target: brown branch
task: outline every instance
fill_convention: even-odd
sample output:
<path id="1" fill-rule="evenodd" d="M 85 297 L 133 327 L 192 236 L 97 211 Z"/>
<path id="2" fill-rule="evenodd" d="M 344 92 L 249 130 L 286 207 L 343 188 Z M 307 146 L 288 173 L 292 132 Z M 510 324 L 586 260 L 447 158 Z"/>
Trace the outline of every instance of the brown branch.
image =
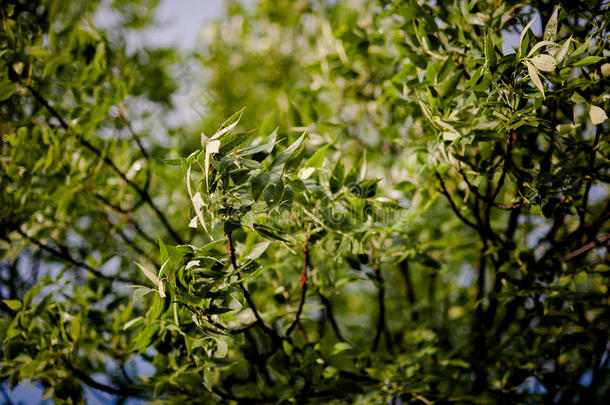
<path id="1" fill-rule="evenodd" d="M 120 276 L 115 277 L 106 275 L 84 262 L 76 259 L 69 254 L 67 248 L 63 247 L 59 250 L 53 248 L 28 235 L 20 229 L 16 228 L 16 232 L 43 250 L 62 260 L 84 269 L 97 277 L 110 281 L 120 281 L 134 284 L 138 284 L 138 281 L 133 279 Z"/>
<path id="2" fill-rule="evenodd" d="M 377 350 L 382 334 L 385 334 L 387 349 L 391 351 L 392 346 L 386 322 L 385 292 L 384 282 L 379 264 L 375 263 L 373 265 L 375 273 L 375 279 L 378 289 L 378 302 L 379 312 L 377 322 L 376 332 L 371 349 L 373 352 Z"/>
<path id="3" fill-rule="evenodd" d="M 238 284 L 243 294 L 247 304 L 250 309 L 252 310 L 256 320 L 256 323 L 264 333 L 268 335 L 275 341 L 279 339 L 279 337 L 275 331 L 270 328 L 265 324 L 256 307 L 250 295 L 243 282 L 240 280 Z M 236 272 L 237 276 L 241 279 L 241 274 L 238 269 L 240 269 L 236 261 L 235 250 L 232 238 L 231 233 L 226 233 L 229 256 L 232 265 Z"/>
<path id="4" fill-rule="evenodd" d="M 477 226 L 472 222 L 463 216 L 459 211 L 448 191 L 442 178 L 438 172 L 434 172 L 439 181 L 442 189 L 442 192 L 448 201 L 453 211 L 460 220 L 465 224 L 472 228 L 478 232 L 479 230 Z"/>
<path id="5" fill-rule="evenodd" d="M 334 316 L 334 312 L 332 308 L 332 304 L 328 297 L 324 296 L 318 289 L 318 295 L 325 310 L 325 315 L 332 327 L 334 332 L 338 339 L 342 342 L 346 342 L 346 340 L 343 336 L 341 332 Z"/>
<path id="6" fill-rule="evenodd" d="M 146 397 L 145 392 L 131 387 L 121 387 L 117 388 L 97 382 L 88 375 L 75 367 L 65 356 L 61 359 L 64 364 L 72 373 L 76 377 L 89 387 L 114 395 L 124 397 Z"/>
<path id="7" fill-rule="evenodd" d="M 588 202 L 589 193 L 592 186 L 593 178 L 591 175 L 593 171 L 595 163 L 596 153 L 596 149 L 600 139 L 601 131 L 601 125 L 598 125 L 596 131 L 594 141 L 590 152 L 588 166 L 589 177 L 586 183 L 585 189 L 582 200 L 581 208 L 579 213 L 580 221 L 580 227 L 583 227 L 585 224 L 586 214 Z"/>
<path id="8" fill-rule="evenodd" d="M 416 303 L 416 299 L 414 291 L 413 284 L 410 273 L 408 261 L 405 259 L 398 263 L 399 267 L 404 279 L 405 283 L 405 287 L 406 293 L 407 303 L 411 309 L 411 317 L 412 321 L 417 322 L 419 318 L 419 315 L 415 308 Z"/>
<path id="9" fill-rule="evenodd" d="M 468 187 L 471 192 L 477 197 L 483 200 L 486 200 L 486 197 L 482 195 L 474 185 L 468 181 L 468 179 L 461 166 L 458 170 L 462 178 Z M 498 203 L 492 200 L 492 206 L 504 210 L 514 210 L 522 207 L 524 203 L 520 202 L 512 204 L 506 204 Z"/>
<path id="10" fill-rule="evenodd" d="M 121 119 L 125 124 L 129 132 L 136 142 L 139 149 L 144 157 L 147 161 L 147 175 L 144 190 L 148 191 L 149 189 L 151 178 L 151 160 L 150 156 L 144 147 L 142 142 L 140 138 L 134 130 L 130 122 L 125 113 L 123 106 L 121 106 L 119 110 L 119 115 Z"/>
<path id="11" fill-rule="evenodd" d="M 81 144 L 91 151 L 94 155 L 103 160 L 105 164 L 109 166 L 126 184 L 133 188 L 143 201 L 150 206 L 153 211 L 170 234 L 180 245 L 185 243 L 179 235 L 173 228 L 163 214 L 152 200 L 151 196 L 146 190 L 141 188 L 134 182 L 128 178 L 125 173 L 118 168 L 112 159 L 105 154 L 98 148 L 85 139 L 79 134 L 72 130 L 72 129 L 61 116 L 36 89 L 27 84 L 26 87 L 31 93 L 59 122 L 61 126 L 65 131 L 74 133 Z"/>
<path id="12" fill-rule="evenodd" d="M 606 221 L 610 219 L 610 198 L 604 205 L 599 216 L 592 222 L 579 227 L 567 235 L 556 243 L 548 250 L 545 253 L 536 263 L 540 264 L 551 258 L 556 252 L 566 247 L 579 238 L 585 233 L 596 234 Z"/>
<path id="13" fill-rule="evenodd" d="M 566 262 L 598 246 L 601 246 L 610 239 L 610 235 L 606 235 L 606 236 L 591 242 L 574 251 L 567 255 L 562 258 L 562 261 Z"/>
<path id="14" fill-rule="evenodd" d="M 289 336 L 300 321 L 300 317 L 304 306 L 306 295 L 308 282 L 308 278 L 307 271 L 310 266 L 310 262 L 309 251 L 306 240 L 303 249 L 303 267 L 302 272 L 300 276 L 299 282 L 301 290 L 301 294 L 297 310 L 294 319 L 287 330 L 284 336 Z"/>

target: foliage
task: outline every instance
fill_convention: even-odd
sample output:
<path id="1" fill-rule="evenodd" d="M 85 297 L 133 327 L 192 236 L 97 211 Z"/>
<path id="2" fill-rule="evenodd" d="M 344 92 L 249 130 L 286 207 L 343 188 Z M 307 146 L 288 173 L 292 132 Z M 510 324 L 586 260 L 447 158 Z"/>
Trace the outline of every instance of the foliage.
<path id="1" fill-rule="evenodd" d="M 252 9 L 230 1 L 226 16 L 208 30 L 207 45 L 193 55 L 207 70 L 207 112 L 198 131 L 165 129 L 163 122 L 172 109 L 170 70 L 177 57 L 170 49 L 127 52 L 123 36 L 94 28 L 86 17 L 98 5 L 76 2 L 2 3 L 0 109 L 2 116 L 2 244 L 4 284 L 0 337 L 3 347 L 0 376 L 14 384 L 35 378 L 55 402 L 80 402 L 85 386 L 122 398 L 137 397 L 150 401 L 347 403 L 420 402 L 599 402 L 608 395 L 609 304 L 607 250 L 610 213 L 608 121 L 608 5 L 597 1 L 523 4 L 484 0 L 465 2 L 261 0 Z M 147 1 L 116 2 L 124 29 L 138 29 L 149 22 L 139 14 Z M 154 106 L 161 115 L 138 114 L 136 103 Z M 151 367 L 150 376 L 142 375 L 138 362 Z"/>

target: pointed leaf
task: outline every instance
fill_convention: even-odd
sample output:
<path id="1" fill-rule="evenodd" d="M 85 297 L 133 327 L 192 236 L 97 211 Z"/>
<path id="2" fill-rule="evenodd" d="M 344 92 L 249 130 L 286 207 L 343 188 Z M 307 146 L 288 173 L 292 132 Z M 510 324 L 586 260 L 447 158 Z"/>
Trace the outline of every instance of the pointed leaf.
<path id="1" fill-rule="evenodd" d="M 2 300 L 4 304 L 10 308 L 11 310 L 16 311 L 20 310 L 22 305 L 21 301 L 12 299 L 5 299 L 7 300 Z"/>
<path id="2" fill-rule="evenodd" d="M 594 125 L 597 125 L 602 123 L 608 118 L 605 111 L 601 108 L 597 106 L 593 105 L 592 105 L 589 112 L 589 116 L 591 120 Z"/>
<path id="3" fill-rule="evenodd" d="M 271 166 L 275 167 L 283 163 L 291 157 L 300 148 L 304 141 L 306 136 L 306 131 L 300 137 L 283 151 L 274 161 Z"/>
<path id="4" fill-rule="evenodd" d="M 250 252 L 246 257 L 250 259 L 255 260 L 259 258 L 266 250 L 270 244 L 271 242 L 268 241 L 264 241 L 253 246 L 251 251 Z"/>
<path id="5" fill-rule="evenodd" d="M 159 280 L 154 271 L 141 264 L 137 262 L 134 263 L 140 268 L 140 269 L 148 279 L 152 281 L 155 287 L 159 286 Z"/>
<path id="6" fill-rule="evenodd" d="M 536 19 L 536 17 L 535 17 L 525 26 L 520 35 L 519 48 L 521 49 L 522 44 L 525 37 L 529 29 L 532 25 Z"/>
<path id="7" fill-rule="evenodd" d="M 344 165 L 339 160 L 335 166 L 332 172 L 331 177 L 329 182 L 330 190 L 333 194 L 338 192 L 341 188 L 343 184 L 344 178 Z"/>
<path id="8" fill-rule="evenodd" d="M 547 54 L 540 54 L 531 58 L 531 63 L 538 69 L 545 72 L 554 72 L 556 65 L 555 59 L 551 56 Z"/>
<path id="9" fill-rule="evenodd" d="M 525 63 L 527 67 L 529 76 L 533 83 L 543 95 L 543 97 L 545 96 L 544 89 L 544 87 L 541 81 L 536 68 L 528 61 L 526 59 Z"/>
<path id="10" fill-rule="evenodd" d="M 553 41 L 556 39 L 557 35 L 558 18 L 559 8 L 557 5 L 548 21 L 543 34 L 543 39 L 547 41 Z"/>

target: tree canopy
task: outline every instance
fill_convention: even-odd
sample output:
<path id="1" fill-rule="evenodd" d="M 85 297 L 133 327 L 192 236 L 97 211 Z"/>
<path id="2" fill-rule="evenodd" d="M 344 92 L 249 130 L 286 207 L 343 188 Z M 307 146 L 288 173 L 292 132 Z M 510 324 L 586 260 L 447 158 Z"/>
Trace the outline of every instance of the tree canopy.
<path id="1" fill-rule="evenodd" d="M 83 403 L 92 389 L 110 401 L 222 403 L 601 403 L 610 393 L 610 269 L 607 258 L 610 211 L 610 122 L 609 2 L 596 1 L 358 1 L 289 0 L 227 1 L 225 15 L 207 27 L 203 43 L 186 54 L 170 48 L 127 46 L 127 34 L 152 27 L 155 0 L 99 1 L 7 0 L 0 3 L 0 257 L 0 381 L 7 399 L 13 386 L 33 380 L 54 403 Z M 203 69 L 201 77 L 189 77 L 189 105 L 175 101 L 185 63 Z M 202 114 L 197 122 L 170 124 L 172 113 L 188 107 Z M 95 26 L 95 15 L 106 8 L 116 16 L 110 26 Z"/>

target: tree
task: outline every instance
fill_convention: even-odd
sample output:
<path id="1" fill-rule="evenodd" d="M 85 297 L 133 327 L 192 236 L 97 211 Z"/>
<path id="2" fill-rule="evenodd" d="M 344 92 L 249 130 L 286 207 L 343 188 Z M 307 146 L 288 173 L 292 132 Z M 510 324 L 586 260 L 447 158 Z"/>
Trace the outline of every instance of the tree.
<path id="1" fill-rule="evenodd" d="M 601 402 L 608 394 L 609 304 L 607 250 L 610 213 L 608 123 L 608 4 L 597 1 L 517 3 L 481 0 L 470 2 L 362 1 L 344 2 L 261 0 L 251 8 L 229 1 L 226 16 L 211 28 L 207 46 L 192 55 L 207 69 L 207 113 L 196 130 L 163 128 L 163 116 L 172 111 L 170 68 L 179 58 L 167 48 L 127 53 L 121 31 L 95 29 L 86 17 L 98 6 L 78 2 L 2 3 L 0 95 L 2 119 L 2 246 L 4 284 L 0 338 L 3 348 L 0 376 L 14 384 L 34 378 L 57 403 L 82 401 L 84 387 L 109 393 L 118 401 L 132 397 L 153 401 L 342 403 L 525 402 Z M 148 1 L 115 2 L 121 13 L 116 25 L 136 29 L 150 23 L 141 13 Z M 135 103 L 145 103 L 161 115 L 139 115 Z M 143 377 L 139 363 L 153 371 Z"/>

